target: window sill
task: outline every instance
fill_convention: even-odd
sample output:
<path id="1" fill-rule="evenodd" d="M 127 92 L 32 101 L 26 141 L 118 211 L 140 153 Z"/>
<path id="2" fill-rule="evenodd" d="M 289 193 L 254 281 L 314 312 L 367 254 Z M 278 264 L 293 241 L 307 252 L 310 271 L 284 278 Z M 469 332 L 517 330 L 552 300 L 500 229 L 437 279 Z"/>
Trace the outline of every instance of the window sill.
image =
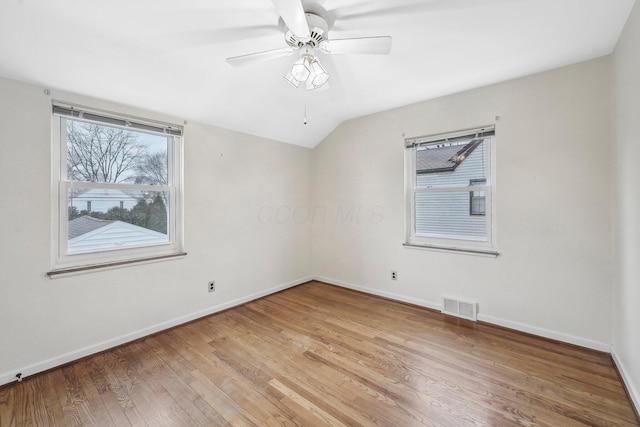
<path id="1" fill-rule="evenodd" d="M 65 268 L 55 269 L 47 272 L 46 275 L 51 279 L 100 271 L 130 266 L 134 265 L 151 263 L 168 260 L 184 258 L 187 254 L 186 252 L 180 252 L 180 253 L 150 257 L 134 259 L 97 264 Z"/>
<path id="2" fill-rule="evenodd" d="M 490 250 L 476 249 L 469 249 L 449 247 L 433 245 L 423 245 L 407 243 L 403 243 L 403 247 L 411 249 L 415 249 L 430 250 L 440 251 L 452 253 L 460 253 L 470 255 L 480 256 L 485 257 L 496 258 L 499 256 L 499 252 Z"/>

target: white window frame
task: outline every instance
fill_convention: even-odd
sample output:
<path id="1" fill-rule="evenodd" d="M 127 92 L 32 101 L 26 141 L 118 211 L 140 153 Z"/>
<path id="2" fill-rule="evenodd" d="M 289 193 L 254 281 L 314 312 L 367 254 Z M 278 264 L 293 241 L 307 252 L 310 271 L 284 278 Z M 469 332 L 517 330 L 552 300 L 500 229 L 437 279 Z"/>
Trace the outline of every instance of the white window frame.
<path id="1" fill-rule="evenodd" d="M 186 255 L 183 251 L 183 174 L 182 170 L 183 154 L 183 134 L 181 126 L 110 112 L 54 101 L 52 117 L 52 257 L 52 270 L 47 273 L 49 277 L 104 268 L 111 268 L 138 262 L 152 261 Z M 75 253 L 68 253 L 68 189 L 79 187 L 89 189 L 98 188 L 128 190 L 166 191 L 169 195 L 167 228 L 168 242 L 143 246 Z M 168 185 L 155 185 L 116 183 L 74 182 L 67 179 L 67 146 L 66 119 L 73 119 L 115 127 L 123 127 L 108 121 L 126 121 L 129 126 L 133 123 L 140 126 L 137 130 L 146 133 L 161 135 L 168 138 L 167 152 L 168 160 L 167 168 L 168 178 Z M 73 115 L 57 113 L 56 108 L 69 109 L 73 111 Z M 106 121 L 83 118 L 86 113 L 90 118 L 103 117 Z"/>
<path id="2" fill-rule="evenodd" d="M 404 246 L 412 247 L 473 253 L 482 255 L 497 256 L 496 245 L 495 182 L 495 148 L 496 140 L 494 125 L 446 133 L 405 139 L 405 227 L 406 233 Z M 486 181 L 485 185 L 439 187 L 435 188 L 417 188 L 416 183 L 416 153 L 417 147 L 445 142 L 451 139 L 478 136 L 486 135 L 488 155 L 487 160 Z M 415 201 L 416 194 L 421 193 L 450 192 L 463 192 L 467 193 L 470 191 L 485 191 L 485 237 L 480 239 L 462 236 L 457 237 L 420 234 L 416 232 Z"/>

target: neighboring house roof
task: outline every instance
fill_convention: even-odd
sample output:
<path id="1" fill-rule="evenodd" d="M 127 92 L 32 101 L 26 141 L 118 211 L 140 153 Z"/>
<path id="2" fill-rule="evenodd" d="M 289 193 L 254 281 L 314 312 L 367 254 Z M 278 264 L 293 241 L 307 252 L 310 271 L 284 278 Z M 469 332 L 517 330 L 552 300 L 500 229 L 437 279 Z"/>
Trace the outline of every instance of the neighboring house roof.
<path id="1" fill-rule="evenodd" d="M 108 198 L 114 200 L 120 200 L 122 197 L 137 200 L 141 198 L 140 192 L 136 191 L 115 189 L 102 189 L 94 188 L 90 189 L 82 188 L 72 188 L 72 195 L 74 198 L 89 199 L 95 200 Z"/>
<path id="2" fill-rule="evenodd" d="M 69 237 L 68 235 L 69 240 L 73 239 L 81 235 L 102 227 L 109 224 L 114 222 L 116 220 L 104 220 L 91 217 L 91 216 L 86 215 L 74 219 L 70 221 L 68 225 Z"/>
<path id="3" fill-rule="evenodd" d="M 85 216 L 69 221 L 69 251 L 97 250 L 162 243 L 168 242 L 168 235 L 121 221 L 115 220 L 110 221 L 97 219 Z M 77 234 L 81 230 L 80 225 L 91 224 L 94 228 L 90 230 Z M 78 225 L 71 223 L 84 218 L 86 220 L 77 222 Z M 72 229 L 76 235 L 72 237 Z"/>
<path id="4" fill-rule="evenodd" d="M 416 155 L 416 170 L 417 174 L 453 171 L 482 143 L 483 139 L 475 139 L 464 145 L 449 145 L 439 146 L 417 150 Z"/>

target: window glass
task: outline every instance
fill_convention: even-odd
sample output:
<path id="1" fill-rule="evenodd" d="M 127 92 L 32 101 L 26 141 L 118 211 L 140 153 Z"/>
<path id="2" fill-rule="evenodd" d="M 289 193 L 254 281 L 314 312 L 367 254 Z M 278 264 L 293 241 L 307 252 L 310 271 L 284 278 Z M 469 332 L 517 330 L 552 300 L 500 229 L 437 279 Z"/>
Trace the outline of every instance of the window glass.
<path id="1" fill-rule="evenodd" d="M 72 107 L 54 105 L 54 144 L 59 154 L 59 168 L 53 172 L 58 190 L 57 207 L 54 212 L 58 226 L 56 236 L 56 267 L 93 264 L 177 253 L 181 251 L 180 221 L 181 215 L 179 178 L 181 166 L 181 129 L 152 123 L 134 122 L 110 113 L 107 117 L 97 113 L 85 112 Z"/>
<path id="2" fill-rule="evenodd" d="M 137 190 L 103 189 L 75 187 L 68 190 L 68 252 L 73 253 L 123 248 L 165 243 L 169 241 L 168 231 L 169 217 L 168 205 L 169 193 L 165 192 Z M 84 205 L 86 199 L 92 199 L 85 204 L 91 204 L 92 209 L 87 211 L 77 208 Z"/>
<path id="3" fill-rule="evenodd" d="M 475 190 L 470 192 L 470 201 L 469 203 L 470 215 L 484 216 L 486 212 L 486 195 L 485 191 L 481 191 Z M 470 186 L 479 185 L 486 185 L 486 179 L 471 179 L 470 182 Z"/>
<path id="4" fill-rule="evenodd" d="M 131 183 L 161 185 L 166 185 L 168 181 L 167 154 L 168 137 L 129 130 L 97 123 L 85 122 L 73 119 L 63 119 L 66 123 L 67 143 L 67 180 L 72 181 L 110 183 Z"/>
<path id="5" fill-rule="evenodd" d="M 407 179 L 407 243 L 420 245 L 453 247 L 458 248 L 493 248 L 491 201 L 492 190 L 491 169 L 491 148 L 493 141 L 493 129 L 483 129 L 465 135 L 461 132 L 422 139 L 407 140 L 406 157 Z"/>
<path id="6" fill-rule="evenodd" d="M 415 184 L 417 188 L 436 187 L 468 186 L 471 180 L 486 179 L 487 167 L 487 144 L 484 139 L 466 139 L 453 143 L 440 143 L 419 147 L 415 151 Z"/>
<path id="7" fill-rule="evenodd" d="M 474 217 L 469 214 L 469 206 L 470 192 L 436 192 L 432 193 L 416 193 L 415 198 L 415 235 L 476 240 L 485 238 L 487 228 L 485 219 L 481 217 Z"/>

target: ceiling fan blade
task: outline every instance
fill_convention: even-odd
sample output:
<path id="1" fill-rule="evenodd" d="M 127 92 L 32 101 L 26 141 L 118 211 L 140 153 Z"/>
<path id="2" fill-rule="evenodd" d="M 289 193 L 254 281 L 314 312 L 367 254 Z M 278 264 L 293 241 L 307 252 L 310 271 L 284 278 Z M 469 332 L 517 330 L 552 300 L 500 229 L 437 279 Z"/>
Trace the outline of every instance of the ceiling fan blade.
<path id="1" fill-rule="evenodd" d="M 298 38 L 310 38 L 310 32 L 304 9 L 300 0 L 272 0 L 272 1 L 276 8 L 278 13 L 290 31 Z"/>
<path id="2" fill-rule="evenodd" d="M 368 54 L 388 54 L 391 49 L 391 44 L 392 38 L 389 36 L 376 36 L 374 37 L 355 38 L 343 39 L 335 39 L 323 41 L 320 45 L 320 49 L 325 53 L 333 53 L 340 54 L 345 53 Z"/>
<path id="3" fill-rule="evenodd" d="M 235 67 L 239 67 L 251 64 L 257 62 L 275 59 L 291 55 L 294 51 L 294 49 L 288 46 L 287 47 L 266 51 L 243 55 L 232 57 L 227 58 L 226 61 L 231 65 Z"/>

